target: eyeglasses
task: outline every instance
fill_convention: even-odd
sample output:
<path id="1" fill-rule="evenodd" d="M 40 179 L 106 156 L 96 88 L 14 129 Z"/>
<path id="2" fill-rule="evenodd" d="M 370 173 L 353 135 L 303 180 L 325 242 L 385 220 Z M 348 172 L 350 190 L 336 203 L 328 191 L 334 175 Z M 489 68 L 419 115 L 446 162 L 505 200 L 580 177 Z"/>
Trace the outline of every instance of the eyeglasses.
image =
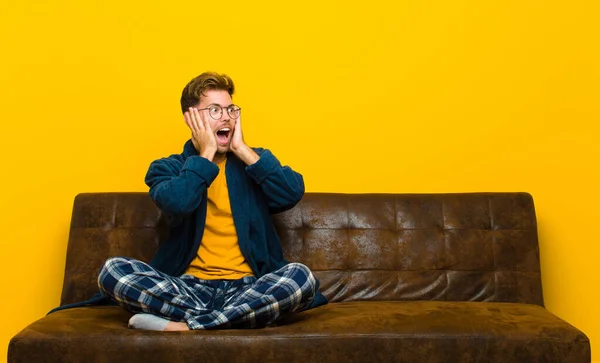
<path id="1" fill-rule="evenodd" d="M 219 105 L 213 104 L 206 108 L 198 109 L 198 111 L 207 110 L 211 118 L 215 120 L 221 119 L 223 112 L 223 108 Z M 226 107 L 227 112 L 231 119 L 237 119 L 240 115 L 241 108 L 233 104 Z"/>

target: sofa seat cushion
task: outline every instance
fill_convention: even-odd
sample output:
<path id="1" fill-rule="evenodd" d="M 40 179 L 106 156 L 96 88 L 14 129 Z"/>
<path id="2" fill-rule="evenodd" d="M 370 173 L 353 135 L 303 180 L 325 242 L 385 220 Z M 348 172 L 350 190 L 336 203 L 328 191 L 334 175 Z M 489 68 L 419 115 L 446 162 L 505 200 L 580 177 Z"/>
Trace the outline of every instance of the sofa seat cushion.
<path id="1" fill-rule="evenodd" d="M 127 321 L 131 315 L 118 307 L 89 307 L 64 310 L 47 316 L 31 324 L 11 340 L 8 363 L 25 362 L 220 362 L 495 362 L 544 362 L 549 361 L 590 362 L 589 341 L 583 333 L 540 306 L 511 303 L 419 301 L 413 302 L 400 302 L 354 301 L 331 304 L 293 315 L 274 326 L 262 329 L 177 332 L 147 332 L 127 328 Z"/>

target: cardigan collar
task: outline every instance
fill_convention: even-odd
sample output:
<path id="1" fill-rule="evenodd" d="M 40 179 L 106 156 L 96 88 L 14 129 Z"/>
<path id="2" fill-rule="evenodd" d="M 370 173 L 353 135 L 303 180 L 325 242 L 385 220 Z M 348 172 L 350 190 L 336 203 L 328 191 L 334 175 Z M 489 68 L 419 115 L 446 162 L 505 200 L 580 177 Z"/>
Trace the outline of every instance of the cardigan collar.
<path id="1" fill-rule="evenodd" d="M 186 159 L 191 156 L 196 155 L 198 155 L 198 151 L 195 148 L 191 139 L 190 139 L 184 144 L 184 148 L 183 153 L 184 159 Z"/>
<path id="2" fill-rule="evenodd" d="M 189 139 L 184 145 L 183 152 L 182 154 L 184 158 L 184 161 L 191 156 L 195 156 L 199 155 L 199 154 L 194 145 L 191 139 Z M 232 153 L 233 152 L 229 152 L 228 151 L 227 155 L 228 159 Z"/>

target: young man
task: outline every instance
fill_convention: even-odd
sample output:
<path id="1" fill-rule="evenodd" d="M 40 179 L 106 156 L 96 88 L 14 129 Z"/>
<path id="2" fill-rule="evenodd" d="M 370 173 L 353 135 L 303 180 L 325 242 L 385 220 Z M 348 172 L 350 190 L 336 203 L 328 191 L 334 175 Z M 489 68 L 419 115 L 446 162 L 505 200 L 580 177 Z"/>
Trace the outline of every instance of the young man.
<path id="1" fill-rule="evenodd" d="M 101 292 L 135 315 L 128 322 L 134 328 L 171 331 L 194 329 L 261 327 L 274 323 L 287 314 L 311 308 L 328 302 L 318 291 L 318 282 L 306 265 L 286 262 L 270 214 L 285 211 L 299 202 L 305 192 L 302 176 L 286 166 L 282 166 L 269 150 L 251 148 L 244 142 L 241 125 L 241 109 L 232 103 L 234 84 L 228 76 L 210 72 L 192 79 L 183 90 L 181 104 L 185 122 L 193 134 L 181 153 L 157 160 L 151 164 L 145 179 L 150 189 L 150 196 L 167 217 L 170 227 L 170 235 L 150 264 L 122 257 L 108 259 L 100 272 L 98 282 Z"/>

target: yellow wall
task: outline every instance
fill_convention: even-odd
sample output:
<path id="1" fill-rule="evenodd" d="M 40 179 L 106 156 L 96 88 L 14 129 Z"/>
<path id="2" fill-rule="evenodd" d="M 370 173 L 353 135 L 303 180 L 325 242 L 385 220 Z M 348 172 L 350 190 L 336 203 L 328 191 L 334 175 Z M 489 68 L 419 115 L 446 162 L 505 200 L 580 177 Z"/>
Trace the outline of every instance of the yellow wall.
<path id="1" fill-rule="evenodd" d="M 595 342 L 600 339 L 600 318 L 597 313 L 600 285 L 597 263 L 600 249 L 597 233 L 599 133 L 600 55 L 598 44 L 600 8 L 596 0 L 423 1 L 415 0 L 328 3 L 323 1 L 276 2 L 266 5 L 248 1 L 181 1 L 178 6 L 166 1 L 0 1 L 0 144 L 2 159 L 0 226 L 2 247 L 0 273 L 2 281 L 0 355 L 5 353 L 10 337 L 59 303 L 72 201 L 77 192 L 146 191 L 143 178 L 150 160 L 178 151 L 188 134 L 179 111 L 179 93 L 187 81 L 205 69 L 229 73 L 239 86 L 235 101 L 242 106 L 246 139 L 251 145 L 270 147 L 280 159 L 304 174 L 308 191 L 389 192 L 528 191 L 534 195 L 538 216 L 546 308 L 584 331 Z"/>

